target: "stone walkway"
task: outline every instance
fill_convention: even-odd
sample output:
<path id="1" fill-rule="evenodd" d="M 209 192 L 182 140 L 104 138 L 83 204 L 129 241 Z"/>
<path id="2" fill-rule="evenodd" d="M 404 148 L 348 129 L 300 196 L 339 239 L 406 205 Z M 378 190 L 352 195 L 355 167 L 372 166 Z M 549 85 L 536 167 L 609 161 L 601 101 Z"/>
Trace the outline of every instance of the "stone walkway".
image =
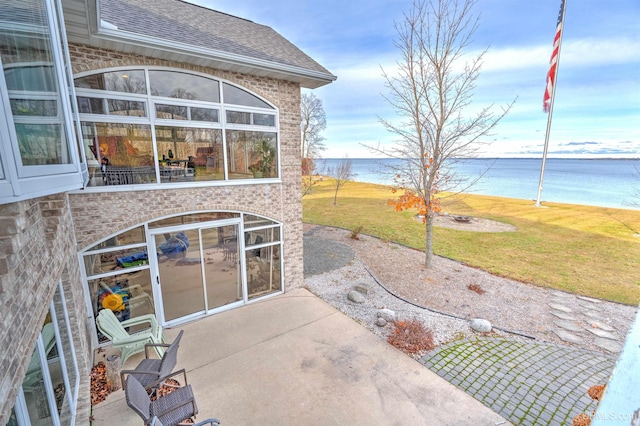
<path id="1" fill-rule="evenodd" d="M 311 276 L 331 271 L 343 267 L 353 260 L 355 255 L 352 249 L 347 245 L 333 241 L 319 238 L 311 237 L 308 232 L 303 239 L 303 247 L 305 255 L 304 264 L 304 276 Z"/>
<path id="2" fill-rule="evenodd" d="M 521 342 L 495 338 L 478 338 L 458 341 L 441 346 L 422 357 L 421 363 L 516 425 L 560 425 L 571 424 L 574 417 L 581 413 L 592 413 L 597 405 L 587 394 L 588 387 L 606 384 L 615 363 L 615 358 L 595 352 L 545 343 Z"/>
<path id="3" fill-rule="evenodd" d="M 622 349 L 624 335 L 617 333 L 614 328 L 598 320 L 602 316 L 599 305 L 602 301 L 583 296 L 578 296 L 558 291 L 553 291 L 549 306 L 551 314 L 556 318 L 554 322 L 556 328 L 552 331 L 561 339 L 569 343 L 581 344 L 588 339 L 594 339 L 593 344 L 612 353 L 619 353 Z"/>
<path id="4" fill-rule="evenodd" d="M 616 362 L 616 357 L 592 351 L 537 341 L 527 342 L 485 337 L 450 342 L 426 354 L 420 361 L 425 366 L 472 396 L 516 425 L 557 425 L 570 424 L 577 414 L 594 412 L 596 404 L 587 394 L 588 387 L 606 384 Z M 549 303 L 549 308 L 556 319 L 554 332 L 564 341 L 578 343 L 587 338 L 594 337 L 599 347 L 615 353 L 619 352 L 624 336 L 618 336 L 612 328 L 598 321 L 598 300 L 557 291 Z M 312 230 L 304 235 L 304 274 L 309 276 L 331 271 L 346 265 L 355 258 L 352 249 L 344 244 L 335 241 L 314 237 Z"/>

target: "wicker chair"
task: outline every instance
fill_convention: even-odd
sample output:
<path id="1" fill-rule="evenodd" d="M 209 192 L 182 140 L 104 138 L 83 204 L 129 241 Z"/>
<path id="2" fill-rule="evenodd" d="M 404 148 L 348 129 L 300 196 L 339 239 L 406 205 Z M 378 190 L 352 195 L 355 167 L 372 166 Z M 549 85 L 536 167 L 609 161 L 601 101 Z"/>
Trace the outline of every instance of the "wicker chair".
<path id="1" fill-rule="evenodd" d="M 201 426 L 208 425 L 215 426 L 220 424 L 220 420 L 213 418 L 211 418 L 206 420 L 198 422 L 199 423 L 193 424 L 188 424 L 188 426 Z M 157 417 L 153 417 L 150 425 L 153 426 L 165 426 L 161 422 Z"/>
<path id="2" fill-rule="evenodd" d="M 135 411 L 143 420 L 145 425 L 150 425 L 155 416 L 164 426 L 176 426 L 187 419 L 194 418 L 198 412 L 196 403 L 191 386 L 187 384 L 182 387 L 178 387 L 171 392 L 152 401 L 145 388 L 133 375 L 129 375 L 126 380 L 125 385 L 125 393 L 127 405 Z"/>
<path id="3" fill-rule="evenodd" d="M 161 379 L 171 374 L 177 363 L 177 354 L 183 331 L 181 330 L 175 339 L 171 344 L 161 343 L 149 343 L 145 344 L 145 358 L 132 370 L 121 370 L 121 383 L 125 383 L 125 375 L 131 374 L 148 390 L 157 388 L 162 383 Z M 166 348 L 162 357 L 158 359 L 150 357 L 150 349 L 158 347 Z"/>

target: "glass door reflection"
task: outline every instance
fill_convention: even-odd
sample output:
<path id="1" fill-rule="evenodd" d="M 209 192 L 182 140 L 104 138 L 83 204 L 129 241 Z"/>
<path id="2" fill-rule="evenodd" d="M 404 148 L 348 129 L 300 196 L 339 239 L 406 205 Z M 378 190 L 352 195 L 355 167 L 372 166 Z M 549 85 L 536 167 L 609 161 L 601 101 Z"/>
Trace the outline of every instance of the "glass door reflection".
<path id="1" fill-rule="evenodd" d="M 200 232 L 202 236 L 204 264 L 203 271 L 207 297 L 207 309 L 211 310 L 232 303 L 243 300 L 240 266 L 238 235 L 238 225 L 229 225 L 220 227 L 204 229 Z"/>
<path id="2" fill-rule="evenodd" d="M 206 227 L 198 226 L 177 232 L 162 232 L 154 235 L 155 244 L 158 255 L 158 268 L 161 297 L 165 322 L 196 314 L 207 314 L 216 309 L 243 300 L 242 277 L 240 266 L 240 248 L 238 240 L 239 224 L 227 224 Z M 166 228 L 167 231 L 181 228 Z"/>
<path id="3" fill-rule="evenodd" d="M 198 229 L 154 235 L 158 256 L 158 268 L 165 321 L 170 321 L 191 314 L 205 311 L 205 300 L 203 286 L 201 261 L 200 240 Z"/>

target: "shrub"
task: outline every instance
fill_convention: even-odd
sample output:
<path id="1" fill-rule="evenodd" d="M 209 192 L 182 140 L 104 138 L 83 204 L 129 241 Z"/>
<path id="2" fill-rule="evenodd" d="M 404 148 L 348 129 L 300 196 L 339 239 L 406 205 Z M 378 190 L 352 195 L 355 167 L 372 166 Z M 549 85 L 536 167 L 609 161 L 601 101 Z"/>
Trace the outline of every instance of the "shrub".
<path id="1" fill-rule="evenodd" d="M 363 228 L 363 226 L 361 225 L 359 226 L 358 226 L 354 229 L 351 232 L 351 239 L 358 240 L 359 240 L 359 235 L 361 232 Z"/>
<path id="2" fill-rule="evenodd" d="M 480 285 L 473 283 L 471 284 L 469 284 L 467 288 L 472 291 L 476 292 L 477 294 L 481 295 L 485 293 L 485 290 L 480 287 Z"/>
<path id="3" fill-rule="evenodd" d="M 433 338 L 433 334 L 430 330 L 426 329 L 422 323 L 415 319 L 401 321 L 394 321 L 395 330 L 387 337 L 388 343 L 408 354 L 415 354 L 428 351 L 434 348 Z"/>

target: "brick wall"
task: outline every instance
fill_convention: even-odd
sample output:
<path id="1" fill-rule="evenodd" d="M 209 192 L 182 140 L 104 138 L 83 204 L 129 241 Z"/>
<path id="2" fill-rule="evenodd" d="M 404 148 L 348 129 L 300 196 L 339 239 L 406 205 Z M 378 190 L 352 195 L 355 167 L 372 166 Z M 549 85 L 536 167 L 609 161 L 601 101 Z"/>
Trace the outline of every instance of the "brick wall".
<path id="1" fill-rule="evenodd" d="M 143 57 L 81 45 L 71 44 L 69 48 L 74 73 L 124 66 L 159 66 L 196 71 L 237 84 L 250 90 L 270 101 L 279 109 L 282 184 L 217 186 L 185 189 L 168 189 L 149 191 L 108 192 L 70 195 L 75 231 L 79 250 L 89 247 L 99 240 L 124 229 L 164 215 L 195 212 L 209 210 L 234 210 L 258 214 L 283 222 L 285 288 L 300 287 L 303 282 L 302 241 L 302 216 L 300 190 L 300 89 L 298 84 L 274 79 Z"/>
<path id="2" fill-rule="evenodd" d="M 80 274 L 77 260 L 76 247 L 68 199 L 65 193 L 0 206 L 0 313 L 0 396 L 0 424 L 5 424 L 25 375 L 26 370 L 58 282 L 62 279 L 65 286 L 74 290 L 64 294 L 69 311 L 74 343 L 80 371 L 81 386 L 88 387 L 89 373 L 87 361 L 89 357 L 88 336 L 86 329 L 86 309 L 82 292 L 74 291 L 81 288 Z M 89 419 L 88 393 L 79 403 L 79 421 Z"/>
<path id="3" fill-rule="evenodd" d="M 76 424 L 88 424 L 90 411 L 89 376 L 92 359 L 84 291 L 76 253 L 107 236 L 129 227 L 164 215 L 213 210 L 237 210 L 263 215 L 284 223 L 285 287 L 290 288 L 302 285 L 303 277 L 299 147 L 300 143 L 299 119 L 300 87 L 295 83 L 140 57 L 78 45 L 69 45 L 74 73 L 91 70 L 129 65 L 157 65 L 203 72 L 240 85 L 260 95 L 278 107 L 280 114 L 281 184 L 218 186 L 196 188 L 75 194 L 60 194 L 0 206 L 0 424 L 5 424 L 13 406 L 39 333 L 58 282 L 62 279 L 65 300 L 72 331 L 80 378 L 80 388 Z"/>

